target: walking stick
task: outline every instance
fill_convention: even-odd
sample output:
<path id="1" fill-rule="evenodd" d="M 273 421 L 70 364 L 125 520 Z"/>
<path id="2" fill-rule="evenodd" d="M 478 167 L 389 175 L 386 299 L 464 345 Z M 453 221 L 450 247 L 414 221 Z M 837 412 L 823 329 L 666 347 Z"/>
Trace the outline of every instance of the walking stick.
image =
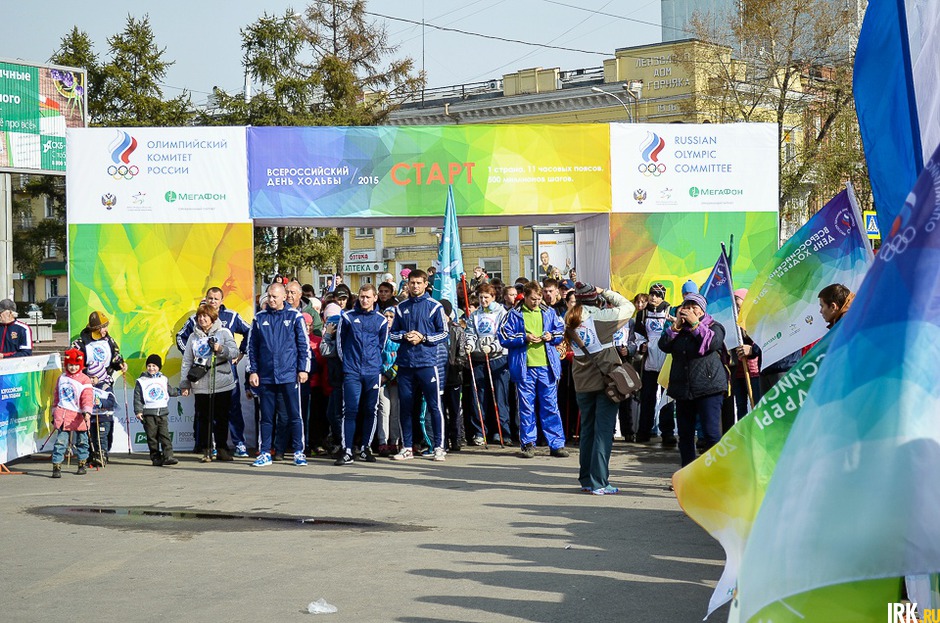
<path id="1" fill-rule="evenodd" d="M 495 390 L 489 356 L 488 354 L 484 353 L 488 378 L 494 405 L 494 411 L 496 415 L 496 421 L 499 439 L 500 439 L 500 447 L 505 448 L 501 428 L 501 422 L 498 404 L 495 394 Z"/>
<path id="2" fill-rule="evenodd" d="M 125 411 L 125 427 L 127 436 L 128 448 L 128 455 L 132 455 L 132 445 L 130 429 L 130 423 L 129 410 L 127 396 L 127 392 L 126 371 L 122 373 L 122 377 L 124 386 L 124 390 L 123 394 Z"/>
<path id="3" fill-rule="evenodd" d="M 470 351 L 468 349 L 467 355 L 473 391 L 474 401 L 479 418 L 484 441 L 484 448 L 488 448 L 484 417 L 478 394 L 478 389 L 473 368 L 473 365 Z M 461 282 L 464 293 L 465 309 L 464 309 L 468 325 L 472 320 L 469 311 L 469 298 L 465 275 L 461 275 Z M 474 332 L 476 332 L 476 328 L 474 325 Z"/>
<path id="4" fill-rule="evenodd" d="M 214 397 L 216 381 L 216 372 L 215 368 L 216 362 L 216 354 L 213 348 L 210 364 L 211 371 L 208 416 L 206 419 L 206 453 L 211 457 L 213 438 L 212 429 L 213 431 L 214 409 Z M 218 445 L 218 440 L 215 441 Z"/>
<path id="5" fill-rule="evenodd" d="M 101 465 L 101 467 L 105 467 L 107 463 L 107 460 L 101 444 L 100 425 L 100 415 L 96 415 L 95 424 L 97 441 L 98 461 Z"/>

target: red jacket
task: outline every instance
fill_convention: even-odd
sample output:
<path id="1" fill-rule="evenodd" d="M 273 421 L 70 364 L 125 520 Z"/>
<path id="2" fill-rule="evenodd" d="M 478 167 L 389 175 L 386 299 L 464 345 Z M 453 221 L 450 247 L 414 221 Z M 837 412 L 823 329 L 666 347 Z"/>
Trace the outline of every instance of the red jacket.
<path id="1" fill-rule="evenodd" d="M 311 349 L 313 354 L 315 371 L 310 374 L 309 379 L 309 383 L 311 387 L 320 387 L 324 396 L 330 395 L 332 390 L 328 380 L 327 365 L 326 359 L 320 352 L 319 347 L 323 337 L 315 335 L 309 335 Z"/>
<path id="2" fill-rule="evenodd" d="M 81 371 L 73 375 L 64 371 L 60 378 L 65 377 L 72 379 L 83 386 L 78 401 L 81 411 L 79 412 L 60 406 L 60 382 L 57 382 L 53 403 L 53 424 L 55 429 L 69 431 L 84 431 L 89 430 L 84 415 L 92 412 L 94 405 L 94 391 L 90 378 Z"/>

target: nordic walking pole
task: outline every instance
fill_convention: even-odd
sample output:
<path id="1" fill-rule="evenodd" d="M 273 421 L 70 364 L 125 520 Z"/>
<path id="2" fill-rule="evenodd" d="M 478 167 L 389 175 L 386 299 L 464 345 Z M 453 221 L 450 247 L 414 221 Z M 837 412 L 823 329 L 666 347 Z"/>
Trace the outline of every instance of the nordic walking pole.
<path id="1" fill-rule="evenodd" d="M 495 390 L 489 356 L 487 353 L 484 353 L 488 378 L 494 405 L 494 411 L 496 415 L 497 428 L 500 441 L 500 447 L 505 448 L 501 428 L 501 420 L 497 400 L 495 394 Z"/>
<path id="2" fill-rule="evenodd" d="M 211 459 L 212 449 L 212 443 L 213 435 L 212 435 L 214 415 L 214 397 L 216 381 L 215 371 L 216 359 L 216 354 L 213 348 L 210 364 L 211 371 L 208 415 L 206 419 L 206 452 Z M 220 442 L 216 440 L 217 445 Z"/>
<path id="3" fill-rule="evenodd" d="M 128 444 L 128 455 L 132 455 L 132 445 L 130 429 L 129 406 L 128 408 L 127 392 L 126 371 L 123 371 L 122 376 L 124 387 L 123 398 L 124 396 L 125 418 L 125 426 Z"/>
<path id="4" fill-rule="evenodd" d="M 468 363 L 470 367 L 470 373 L 474 399 L 477 412 L 479 416 L 481 429 L 484 441 L 484 448 L 488 447 L 487 442 L 487 438 L 483 413 L 479 398 L 477 385 L 474 373 L 472 360 L 470 351 L 467 350 Z M 467 318 L 468 326 L 472 320 L 469 311 L 469 299 L 465 273 L 461 277 L 461 283 L 463 288 L 465 307 L 464 311 Z M 476 335 L 476 328 L 474 325 L 474 332 Z"/>

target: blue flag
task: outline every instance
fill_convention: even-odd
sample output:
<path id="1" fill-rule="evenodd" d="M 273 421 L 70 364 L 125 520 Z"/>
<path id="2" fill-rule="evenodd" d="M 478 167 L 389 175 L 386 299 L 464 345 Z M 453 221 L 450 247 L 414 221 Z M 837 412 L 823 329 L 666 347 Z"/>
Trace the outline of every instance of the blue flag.
<path id="1" fill-rule="evenodd" d="M 737 309 L 734 299 L 731 272 L 724 249 L 723 249 L 713 269 L 699 291 L 705 298 L 708 305 L 708 313 L 717 321 L 722 324 L 725 330 L 725 344 L 728 349 L 733 349 L 741 345 L 740 337 L 737 327 Z"/>
<path id="2" fill-rule="evenodd" d="M 835 325 L 831 345 L 805 398 L 783 449 L 747 543 L 738 577 L 738 596 L 742 621 L 790 621 L 823 620 L 809 601 L 801 611 L 802 595 L 891 578 L 897 594 L 900 577 L 940 572 L 940 478 L 933 477 L 940 472 L 940 385 L 937 381 L 937 362 L 940 357 L 940 206 L 940 149 L 936 150 L 904 203 L 897 232 L 883 243 L 847 314 Z M 883 599 L 861 615 L 845 616 L 839 620 L 882 621 L 888 600 Z M 791 613 L 771 616 L 767 608 Z"/>
<path id="3" fill-rule="evenodd" d="M 855 103 L 881 231 L 891 234 L 908 189 L 912 187 L 933 147 L 940 141 L 940 109 L 937 62 L 940 51 L 940 3 L 917 0 L 870 0 L 858 40 L 853 79 Z"/>
<path id="4" fill-rule="evenodd" d="M 438 269 L 435 274 L 433 286 L 433 297 L 437 300 L 450 300 L 455 310 L 457 306 L 457 293 L 464 271 L 461 246 L 452 186 L 449 186 L 448 191 L 443 232 L 439 249 L 437 264 Z"/>

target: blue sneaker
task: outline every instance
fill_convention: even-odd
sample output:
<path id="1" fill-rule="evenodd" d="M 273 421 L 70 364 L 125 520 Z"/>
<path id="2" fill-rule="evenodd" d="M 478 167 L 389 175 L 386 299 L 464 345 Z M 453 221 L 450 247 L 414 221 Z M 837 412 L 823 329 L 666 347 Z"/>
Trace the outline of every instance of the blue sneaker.
<path id="1" fill-rule="evenodd" d="M 591 492 L 595 495 L 614 495 L 619 493 L 619 489 L 610 485 L 604 487 Z"/>
<path id="2" fill-rule="evenodd" d="M 294 452 L 294 466 L 307 466 L 307 461 L 304 452 Z"/>
<path id="3" fill-rule="evenodd" d="M 217 459 L 218 455 L 217 449 L 214 446 L 211 453 L 212 459 Z"/>
<path id="4" fill-rule="evenodd" d="M 258 458 L 250 465 L 254 467 L 259 467 L 268 466 L 272 465 L 271 454 L 263 452 L 258 456 Z"/>
<path id="5" fill-rule="evenodd" d="M 234 452 L 234 457 L 241 458 L 248 458 L 249 456 L 246 446 L 242 443 L 237 444 Z"/>

